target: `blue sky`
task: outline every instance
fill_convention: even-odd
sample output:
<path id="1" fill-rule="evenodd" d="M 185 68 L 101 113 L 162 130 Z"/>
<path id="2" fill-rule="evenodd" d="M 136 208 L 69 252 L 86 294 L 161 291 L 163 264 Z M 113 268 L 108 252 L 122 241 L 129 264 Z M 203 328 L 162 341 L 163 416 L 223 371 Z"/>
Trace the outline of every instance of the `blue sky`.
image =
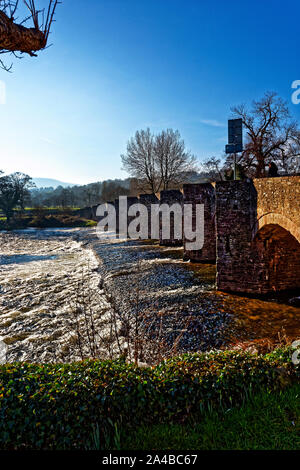
<path id="1" fill-rule="evenodd" d="M 40 54 L 38 59 L 27 58 L 15 61 L 12 75 L 0 70 L 0 78 L 6 85 L 6 104 L 0 106 L 1 150 L 1 168 L 7 172 L 22 171 L 36 177 L 47 177 L 80 184 L 111 178 L 128 176 L 121 170 L 120 155 L 126 148 L 126 142 L 138 129 L 150 127 L 154 132 L 169 127 L 179 130 L 189 149 L 201 160 L 214 155 L 222 155 L 227 135 L 226 125 L 231 106 L 259 98 L 268 90 L 275 90 L 290 103 L 291 112 L 300 122 L 300 105 L 296 106 L 291 103 L 291 85 L 294 80 L 300 80 L 299 54 L 300 4 L 295 0 L 238 0 L 88 0 L 65 0 L 58 9 L 51 39 L 53 46 Z"/>

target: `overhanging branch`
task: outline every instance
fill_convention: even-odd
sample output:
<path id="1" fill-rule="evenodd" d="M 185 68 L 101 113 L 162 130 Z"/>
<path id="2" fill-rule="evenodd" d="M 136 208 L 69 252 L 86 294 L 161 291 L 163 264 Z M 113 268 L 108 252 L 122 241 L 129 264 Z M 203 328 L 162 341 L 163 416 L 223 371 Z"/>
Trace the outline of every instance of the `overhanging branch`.
<path id="1" fill-rule="evenodd" d="M 22 0 L 29 11 L 30 15 L 25 21 L 32 20 L 34 27 L 26 27 L 22 24 L 16 23 L 14 18 L 19 4 L 19 0 L 14 2 L 10 1 L 0 0 L 0 53 L 24 53 L 35 57 L 37 52 L 46 48 L 57 5 L 61 2 L 57 0 L 50 0 L 46 14 L 44 10 L 37 10 L 35 4 L 35 0 Z M 45 17 L 45 21 L 39 21 Z"/>

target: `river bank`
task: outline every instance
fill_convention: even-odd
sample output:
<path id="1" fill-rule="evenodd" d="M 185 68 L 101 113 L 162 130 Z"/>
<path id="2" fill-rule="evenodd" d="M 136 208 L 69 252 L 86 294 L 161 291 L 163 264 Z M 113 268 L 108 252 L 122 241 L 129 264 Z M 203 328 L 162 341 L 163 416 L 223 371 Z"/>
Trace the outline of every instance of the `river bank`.
<path id="1" fill-rule="evenodd" d="M 33 230 L 0 233 L 0 284 L 1 288 L 0 313 L 0 336 L 8 346 L 7 360 L 12 361 L 47 362 L 70 361 L 81 359 L 78 343 L 78 320 L 83 324 L 90 322 L 81 332 L 82 340 L 97 344 L 97 351 L 103 358 L 112 334 L 112 326 L 118 329 L 117 335 L 124 348 L 128 334 L 124 326 L 142 315 L 142 327 L 154 339 L 159 331 L 166 351 L 177 353 L 234 347 L 240 343 L 250 343 L 254 348 L 257 343 L 274 342 L 285 335 L 292 340 L 300 338 L 299 308 L 275 302 L 230 295 L 215 291 L 215 267 L 211 265 L 196 265 L 182 261 L 181 249 L 163 248 L 152 242 L 132 241 L 100 241 L 94 229 Z M 97 338 L 87 339 L 89 329 Z M 89 349 L 83 352 L 89 356 Z"/>
<path id="2" fill-rule="evenodd" d="M 11 231 L 30 229 L 32 228 L 39 229 L 52 228 L 50 229 L 61 228 L 85 228 L 97 226 L 97 222 L 82 217 L 75 211 L 55 211 L 52 214 L 51 211 L 42 210 L 40 211 L 36 210 L 31 212 L 28 211 L 24 214 L 17 214 L 12 218 L 8 224 L 6 217 L 0 217 L 0 230 Z"/>

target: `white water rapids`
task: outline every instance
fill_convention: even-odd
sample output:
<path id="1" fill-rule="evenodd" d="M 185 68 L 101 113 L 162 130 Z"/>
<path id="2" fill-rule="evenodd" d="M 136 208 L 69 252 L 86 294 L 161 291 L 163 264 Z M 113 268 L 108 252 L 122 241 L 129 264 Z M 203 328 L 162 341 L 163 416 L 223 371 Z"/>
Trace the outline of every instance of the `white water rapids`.
<path id="1" fill-rule="evenodd" d="M 44 362 L 58 360 L 74 360 L 79 358 L 74 345 L 76 336 L 72 325 L 73 313 L 82 285 L 88 283 L 89 300 L 93 305 L 96 321 L 103 317 L 109 307 L 104 294 L 99 288 L 98 260 L 92 251 L 83 247 L 81 242 L 75 241 L 76 229 L 71 230 L 42 230 L 21 231 L 13 233 L 0 233 L 0 337 L 8 346 L 8 362 L 17 361 Z M 98 301 L 93 298 L 94 293 Z"/>

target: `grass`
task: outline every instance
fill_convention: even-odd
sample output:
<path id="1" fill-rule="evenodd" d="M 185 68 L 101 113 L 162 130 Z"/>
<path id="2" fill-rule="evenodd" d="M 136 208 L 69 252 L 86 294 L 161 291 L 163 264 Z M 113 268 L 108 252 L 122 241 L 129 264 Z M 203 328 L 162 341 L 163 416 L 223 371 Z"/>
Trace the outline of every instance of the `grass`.
<path id="1" fill-rule="evenodd" d="M 120 444 L 122 450 L 221 450 L 299 450 L 300 446 L 300 385 L 296 385 L 281 392 L 275 393 L 266 393 L 252 397 L 244 406 L 219 412 L 212 411 L 205 415 L 200 423 L 192 423 L 179 425 L 165 424 L 148 427 L 141 427 L 134 432 L 122 432 Z"/>

